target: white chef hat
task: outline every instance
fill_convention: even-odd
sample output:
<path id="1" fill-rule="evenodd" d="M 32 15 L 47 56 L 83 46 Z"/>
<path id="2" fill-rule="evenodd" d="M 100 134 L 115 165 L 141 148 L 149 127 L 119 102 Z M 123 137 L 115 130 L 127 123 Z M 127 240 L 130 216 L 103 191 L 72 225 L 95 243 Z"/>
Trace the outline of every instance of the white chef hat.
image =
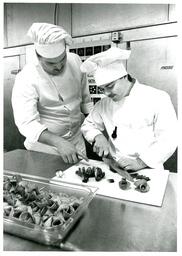
<path id="1" fill-rule="evenodd" d="M 110 49 L 100 53 L 94 55 L 90 57 L 84 62 L 82 63 L 81 68 L 80 66 L 82 72 L 86 73 L 90 73 L 94 76 L 97 86 L 100 86 L 109 83 L 118 79 L 128 74 L 124 66 L 122 61 L 128 59 L 130 55 L 131 51 L 129 50 L 124 50 L 119 48 L 113 47 L 110 48 Z"/>
<path id="2" fill-rule="evenodd" d="M 72 42 L 72 39 L 70 35 L 60 26 L 55 25 L 47 23 L 33 23 L 29 29 L 27 35 L 31 38 L 34 43 L 36 51 L 42 56 L 46 58 L 55 58 L 59 56 L 65 49 L 65 44 L 69 46 Z"/>

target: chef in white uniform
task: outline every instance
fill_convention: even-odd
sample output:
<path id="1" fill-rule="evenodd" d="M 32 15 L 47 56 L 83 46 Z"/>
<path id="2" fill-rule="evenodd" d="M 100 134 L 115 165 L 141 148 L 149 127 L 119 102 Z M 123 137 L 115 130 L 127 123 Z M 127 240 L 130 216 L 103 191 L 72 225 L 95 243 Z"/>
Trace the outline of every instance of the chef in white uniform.
<path id="1" fill-rule="evenodd" d="M 97 103 L 84 122 L 81 129 L 87 141 L 93 144 L 93 149 L 98 155 L 102 157 L 110 155 L 118 164 L 122 168 L 126 170 L 139 170 L 147 167 L 152 168 L 163 168 L 163 164 L 173 153 L 177 146 L 177 119 L 175 111 L 169 96 L 166 92 L 140 83 L 128 74 L 123 64 L 123 60 L 129 58 L 131 52 L 113 47 L 106 51 L 92 56 L 85 61 L 81 66 L 82 72 L 93 73 L 97 86 L 104 89 L 105 97 Z"/>
<path id="2" fill-rule="evenodd" d="M 33 23 L 28 32 L 28 35 L 34 43 L 37 59 L 31 63 L 27 63 L 21 72 L 17 75 L 13 89 L 12 96 L 12 104 L 15 122 L 21 134 L 26 137 L 24 144 L 28 150 L 38 151 L 47 153 L 60 155 L 66 163 L 74 163 L 86 155 L 85 143 L 80 128 L 85 117 L 84 114 L 88 114 L 93 107 L 90 96 L 88 87 L 86 83 L 86 75 L 80 71 L 81 60 L 79 56 L 73 53 L 67 52 L 67 46 L 72 43 L 72 38 L 62 27 L 46 23 Z"/>

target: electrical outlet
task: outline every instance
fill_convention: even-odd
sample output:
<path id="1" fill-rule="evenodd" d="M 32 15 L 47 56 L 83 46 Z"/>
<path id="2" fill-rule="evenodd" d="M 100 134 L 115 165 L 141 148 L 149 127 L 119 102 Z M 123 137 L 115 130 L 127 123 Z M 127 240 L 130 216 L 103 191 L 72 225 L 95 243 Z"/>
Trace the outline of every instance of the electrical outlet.
<path id="1" fill-rule="evenodd" d="M 111 34 L 111 38 L 112 42 L 117 43 L 119 43 L 120 42 L 122 38 L 122 34 L 118 31 L 116 32 L 112 32 Z"/>

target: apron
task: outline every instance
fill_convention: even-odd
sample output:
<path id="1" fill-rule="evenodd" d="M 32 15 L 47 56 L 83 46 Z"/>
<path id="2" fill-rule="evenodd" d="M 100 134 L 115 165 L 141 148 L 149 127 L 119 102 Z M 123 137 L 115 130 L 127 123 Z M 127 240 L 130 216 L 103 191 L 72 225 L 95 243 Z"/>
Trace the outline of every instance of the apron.
<path id="1" fill-rule="evenodd" d="M 84 115 L 81 111 L 80 107 L 82 99 L 81 90 L 81 82 L 80 73 L 79 69 L 74 67 L 73 63 L 71 64 L 67 61 L 66 65 L 63 71 L 60 75 L 56 76 L 52 76 L 48 74 L 42 69 L 41 65 L 37 65 L 37 70 L 40 75 L 37 88 L 39 96 L 39 100 L 37 104 L 38 109 L 40 117 L 40 123 L 46 126 L 48 130 L 57 135 L 69 141 L 74 144 L 76 148 L 80 150 L 81 152 L 86 153 L 84 140 L 81 133 L 80 128 L 82 123 L 84 119 Z M 46 153 L 60 155 L 56 148 L 39 142 L 31 142 L 26 139 L 24 143 L 25 147 L 29 150 L 38 151 Z"/>

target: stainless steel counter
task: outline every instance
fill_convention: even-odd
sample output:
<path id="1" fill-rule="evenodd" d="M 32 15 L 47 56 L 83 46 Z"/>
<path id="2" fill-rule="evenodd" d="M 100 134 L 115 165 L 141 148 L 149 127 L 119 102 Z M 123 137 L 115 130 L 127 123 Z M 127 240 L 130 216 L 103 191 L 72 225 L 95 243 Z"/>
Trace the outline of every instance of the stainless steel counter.
<path id="1" fill-rule="evenodd" d="M 133 251 L 137 252 L 141 251 L 166 252 L 177 252 L 177 208 L 177 173 L 170 173 L 166 191 L 162 207 L 158 207 L 141 204 L 99 196 L 95 196 L 88 209 L 67 238 L 65 245 L 75 250 L 92 251 L 124 251 L 128 252 Z M 70 165 L 64 164 L 59 156 L 51 155 L 23 150 L 14 150 L 4 154 L 4 169 L 22 172 L 45 177 L 50 178 L 54 176 L 57 169 L 66 170 Z M 62 249 L 43 245 L 4 233 L 4 251 L 58 251 Z"/>

